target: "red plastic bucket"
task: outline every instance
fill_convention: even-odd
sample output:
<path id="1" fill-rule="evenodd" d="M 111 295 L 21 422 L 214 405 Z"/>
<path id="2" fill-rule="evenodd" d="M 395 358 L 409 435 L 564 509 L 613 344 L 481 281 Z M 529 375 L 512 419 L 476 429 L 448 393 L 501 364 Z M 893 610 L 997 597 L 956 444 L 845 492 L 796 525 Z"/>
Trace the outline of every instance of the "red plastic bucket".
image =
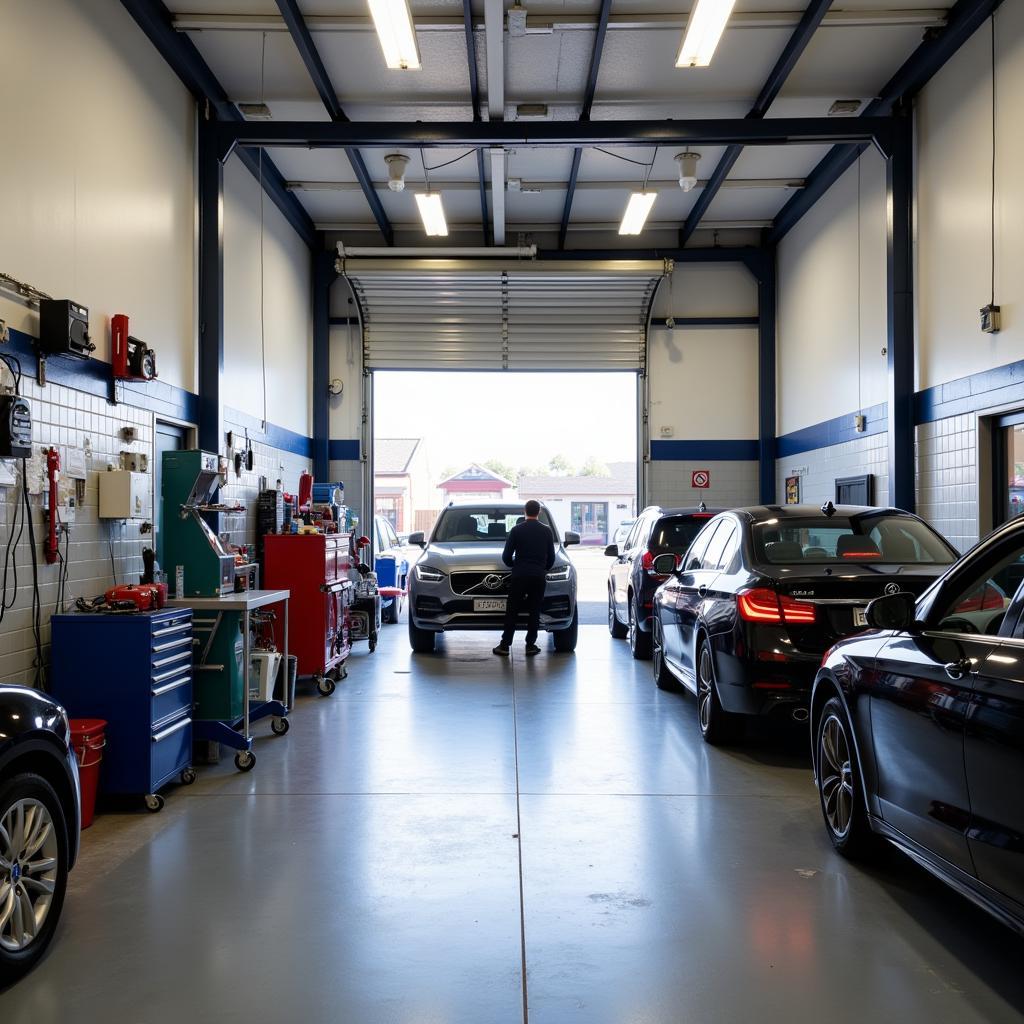
<path id="1" fill-rule="evenodd" d="M 81 792 L 81 829 L 88 828 L 93 822 L 102 756 L 102 751 L 105 745 L 105 729 L 108 722 L 98 719 L 72 719 L 70 723 L 72 744 L 78 760 Z"/>

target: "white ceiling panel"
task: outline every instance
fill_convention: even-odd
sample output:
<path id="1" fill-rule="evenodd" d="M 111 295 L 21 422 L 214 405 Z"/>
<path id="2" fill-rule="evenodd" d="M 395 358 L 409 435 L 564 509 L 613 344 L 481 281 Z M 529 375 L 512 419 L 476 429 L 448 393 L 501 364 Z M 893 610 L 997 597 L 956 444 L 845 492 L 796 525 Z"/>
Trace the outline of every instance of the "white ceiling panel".
<path id="1" fill-rule="evenodd" d="M 761 189 L 723 189 L 718 192 L 705 215 L 705 219 L 711 221 L 738 221 L 772 219 L 793 194 L 792 190 L 759 188 Z"/>
<path id="2" fill-rule="evenodd" d="M 830 146 L 807 145 L 807 146 L 745 147 L 729 175 L 729 179 L 804 178 L 830 150 Z M 703 177 L 706 169 L 702 166 L 700 170 Z"/>
<path id="3" fill-rule="evenodd" d="M 342 149 L 323 149 L 313 150 L 285 147 L 276 147 L 265 150 L 286 179 L 292 181 L 343 181 L 356 182 L 349 160 Z M 380 177 L 387 177 L 382 171 Z"/>

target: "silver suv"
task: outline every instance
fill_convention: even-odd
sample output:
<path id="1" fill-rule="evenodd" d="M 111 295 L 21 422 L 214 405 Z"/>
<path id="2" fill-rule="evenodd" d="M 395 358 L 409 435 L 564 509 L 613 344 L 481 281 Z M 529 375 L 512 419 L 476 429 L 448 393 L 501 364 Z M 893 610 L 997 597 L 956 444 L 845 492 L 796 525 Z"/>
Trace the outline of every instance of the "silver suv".
<path id="1" fill-rule="evenodd" d="M 427 542 L 423 533 L 412 533 L 408 541 L 425 549 L 410 574 L 408 619 L 411 648 L 420 653 L 433 652 L 436 633 L 457 630 L 500 630 L 503 626 L 510 571 L 501 558 L 508 533 L 523 517 L 523 504 L 516 502 L 450 504 L 441 513 Z M 554 534 L 556 547 L 555 564 L 546 575 L 547 583 L 541 611 L 540 628 L 552 633 L 555 651 L 568 652 L 575 650 L 578 630 L 577 572 L 564 547 L 581 542 L 578 534 L 566 532 L 563 542 L 547 508 L 542 505 L 539 518 Z M 525 629 L 526 615 L 522 615 L 519 627 Z"/>

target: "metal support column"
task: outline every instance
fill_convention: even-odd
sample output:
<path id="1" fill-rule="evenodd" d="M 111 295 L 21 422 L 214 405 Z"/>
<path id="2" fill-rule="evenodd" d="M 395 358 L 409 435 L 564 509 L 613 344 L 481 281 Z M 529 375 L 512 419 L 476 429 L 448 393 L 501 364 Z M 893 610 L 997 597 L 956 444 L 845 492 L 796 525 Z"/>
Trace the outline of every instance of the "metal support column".
<path id="1" fill-rule="evenodd" d="M 764 249 L 757 276 L 758 286 L 758 387 L 759 403 L 758 412 L 759 434 L 759 498 L 762 503 L 772 504 L 776 502 L 776 326 L 776 247 L 769 246 Z"/>
<path id="2" fill-rule="evenodd" d="M 215 117 L 207 104 L 206 110 L 201 112 L 198 134 L 198 251 L 199 331 L 198 336 L 199 448 L 219 454 L 223 446 L 223 421 L 222 384 L 224 360 L 224 323 L 223 164 L 219 158 L 215 130 Z"/>
<path id="3" fill-rule="evenodd" d="M 328 250 L 325 236 L 319 231 L 313 253 L 313 366 L 312 370 L 313 408 L 313 478 L 324 483 L 329 477 L 329 451 L 330 417 L 329 399 L 330 361 L 330 289 L 336 277 L 335 254 Z"/>
<path id="4" fill-rule="evenodd" d="M 912 230 L 913 170 L 912 122 L 908 112 L 904 112 L 897 122 L 892 154 L 887 161 L 887 254 L 888 484 L 889 504 L 913 512 L 915 507 L 914 347 L 914 316 Z"/>

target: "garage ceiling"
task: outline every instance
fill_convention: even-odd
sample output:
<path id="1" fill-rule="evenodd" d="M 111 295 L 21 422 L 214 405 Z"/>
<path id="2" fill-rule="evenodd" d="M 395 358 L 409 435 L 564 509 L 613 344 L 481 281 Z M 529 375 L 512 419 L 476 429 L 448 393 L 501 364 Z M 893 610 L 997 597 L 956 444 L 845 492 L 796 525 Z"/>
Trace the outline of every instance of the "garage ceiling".
<path id="1" fill-rule="evenodd" d="M 807 7 L 803 0 L 739 0 L 710 68 L 676 69 L 674 63 L 691 0 L 613 0 L 594 90 L 591 120 L 746 116 Z M 472 120 L 473 112 L 462 0 L 410 0 L 424 67 L 417 71 L 389 71 L 384 64 L 365 0 L 299 0 L 300 9 L 345 115 L 355 121 Z M 835 0 L 789 74 L 766 116 L 823 116 L 836 99 L 870 101 L 921 42 L 928 29 L 944 24 L 948 3 L 921 8 L 916 0 Z M 187 34 L 235 103 L 264 102 L 274 120 L 330 120 L 275 0 L 169 0 L 175 29 Z M 520 104 L 546 104 L 546 119 L 578 119 L 584 104 L 600 9 L 598 0 L 525 1 L 527 34 L 509 34 L 506 1 L 502 52 L 504 120 L 520 119 Z M 702 182 L 688 194 L 678 188 L 674 151 L 638 148 L 583 151 L 565 239 L 568 249 L 620 243 L 616 230 L 630 190 L 640 186 L 645 172 L 635 161 L 653 162 L 649 179 L 660 194 L 645 232 L 645 246 L 672 244 L 724 152 L 723 147 L 702 146 L 698 172 Z M 702 218 L 693 243 L 700 244 L 711 230 L 731 241 L 746 241 L 774 219 L 827 150 L 826 146 L 746 148 Z M 490 158 L 482 161 L 490 230 L 498 228 L 492 192 L 502 190 L 506 241 L 552 245 L 562 220 L 574 151 L 517 147 L 506 151 L 505 180 L 492 180 Z M 357 243 L 381 241 L 377 223 L 348 156 L 340 150 L 268 149 L 269 154 L 316 225 Z M 476 151 L 432 149 L 425 153 L 429 168 L 456 161 L 429 174 L 433 189 L 442 191 L 452 242 L 478 245 L 484 233 Z M 399 241 L 424 241 L 412 193 L 425 181 L 419 153 L 410 149 L 406 192 L 389 192 L 382 149 L 359 150 L 374 191 Z M 480 118 L 488 120 L 488 61 L 483 0 L 472 0 Z"/>

